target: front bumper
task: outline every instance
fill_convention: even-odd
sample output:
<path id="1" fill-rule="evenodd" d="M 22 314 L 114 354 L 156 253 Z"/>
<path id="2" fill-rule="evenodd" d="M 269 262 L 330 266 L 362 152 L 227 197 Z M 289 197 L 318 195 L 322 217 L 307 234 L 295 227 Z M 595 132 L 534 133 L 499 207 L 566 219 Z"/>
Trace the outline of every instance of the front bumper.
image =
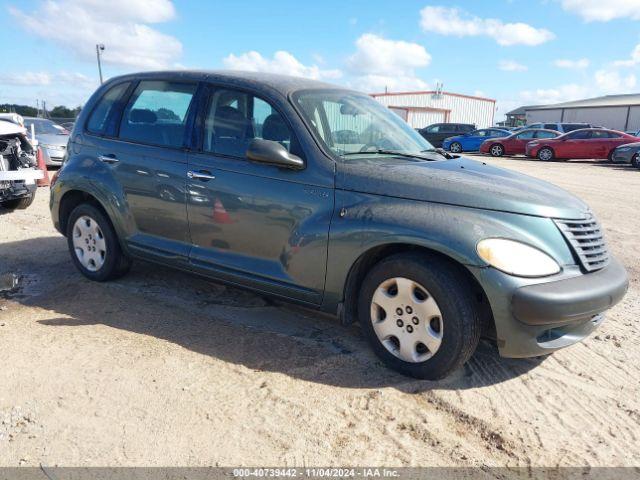
<path id="1" fill-rule="evenodd" d="M 52 165 L 57 166 L 62 165 L 65 153 L 65 150 L 47 148 L 46 146 L 43 146 L 42 151 L 45 164 L 50 166 Z"/>
<path id="2" fill-rule="evenodd" d="M 506 357 L 527 357 L 544 355 L 582 340 L 603 322 L 605 311 L 612 307 L 622 299 L 628 289 L 628 276 L 623 266 L 612 257 L 610 263 L 601 270 L 585 274 L 569 268 L 551 281 L 543 279 L 523 279 L 510 276 L 491 268 L 479 268 L 472 271 L 485 290 L 493 311 L 500 354 Z"/>
<path id="3" fill-rule="evenodd" d="M 637 153 L 637 150 L 630 150 L 623 151 L 615 150 L 612 156 L 612 161 L 615 163 L 631 163 L 633 156 Z"/>

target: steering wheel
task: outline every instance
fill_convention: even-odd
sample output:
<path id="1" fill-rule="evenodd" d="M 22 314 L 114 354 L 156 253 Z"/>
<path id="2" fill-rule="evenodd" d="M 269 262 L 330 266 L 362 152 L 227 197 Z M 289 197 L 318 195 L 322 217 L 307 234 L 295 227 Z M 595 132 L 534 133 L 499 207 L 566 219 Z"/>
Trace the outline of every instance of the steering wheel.
<path id="1" fill-rule="evenodd" d="M 367 152 L 372 151 L 374 152 L 378 150 L 379 148 L 380 147 L 376 144 L 378 143 L 366 143 L 360 150 L 360 152 Z"/>

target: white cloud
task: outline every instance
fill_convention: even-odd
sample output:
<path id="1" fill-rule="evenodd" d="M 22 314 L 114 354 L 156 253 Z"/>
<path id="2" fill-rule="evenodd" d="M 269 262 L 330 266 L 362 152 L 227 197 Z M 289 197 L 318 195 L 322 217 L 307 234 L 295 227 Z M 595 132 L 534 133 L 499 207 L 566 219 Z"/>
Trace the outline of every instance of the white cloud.
<path id="1" fill-rule="evenodd" d="M 564 10 L 578 15 L 588 22 L 596 21 L 605 22 L 619 18 L 627 18 L 635 20 L 640 19 L 640 0 L 607 0 L 606 2 L 601 0 L 562 0 L 561 4 Z"/>
<path id="2" fill-rule="evenodd" d="M 535 46 L 546 42 L 556 37 L 550 30 L 535 28 L 528 24 L 519 22 L 513 23 L 506 23 L 498 19 L 477 17 L 459 9 L 440 6 L 427 6 L 421 10 L 421 18 L 420 25 L 424 31 L 433 32 L 444 35 L 465 36 L 486 36 L 495 40 L 498 44 L 503 46 L 520 45 Z"/>
<path id="3" fill-rule="evenodd" d="M 314 79 L 331 79 L 340 78 L 342 74 L 341 70 L 324 70 L 316 65 L 305 65 L 298 60 L 290 53 L 286 51 L 276 51 L 272 59 L 266 58 L 256 51 L 250 51 L 237 55 L 231 54 L 222 60 L 226 68 L 237 70 L 277 73 Z"/>
<path id="4" fill-rule="evenodd" d="M 614 66 L 621 67 L 633 67 L 640 64 L 640 44 L 638 44 L 631 53 L 629 59 L 624 60 L 620 60 L 613 62 Z"/>
<path id="5" fill-rule="evenodd" d="M 589 59 L 585 58 L 576 60 L 566 59 L 558 59 L 554 61 L 554 65 L 559 68 L 574 69 L 584 69 L 589 67 L 590 63 Z"/>
<path id="6" fill-rule="evenodd" d="M 103 57 L 104 63 L 141 69 L 164 68 L 173 65 L 182 54 L 182 44 L 175 37 L 164 34 L 148 25 L 168 21 L 175 17 L 174 6 L 170 0 L 111 0 L 107 2 L 100 0 L 46 0 L 34 11 L 25 12 L 12 7 L 8 10 L 24 28 L 41 37 L 49 40 L 82 58 L 88 60 L 95 58 L 95 45 L 103 42 L 106 46 Z"/>
<path id="7" fill-rule="evenodd" d="M 0 75 L 0 85 L 19 86 L 43 86 L 51 84 L 51 75 L 46 72 L 28 72 L 12 73 Z"/>
<path id="8" fill-rule="evenodd" d="M 626 76 L 621 76 L 619 72 L 614 70 L 598 70 L 594 76 L 595 83 L 600 92 L 607 94 L 615 94 L 628 93 L 633 90 L 636 84 L 636 78 L 634 74 L 630 74 Z"/>
<path id="9" fill-rule="evenodd" d="M 567 84 L 556 87 L 544 89 L 526 90 L 522 91 L 519 96 L 523 103 L 528 104 L 549 104 L 574 100 L 586 97 L 589 93 L 589 88 L 585 86 L 577 84 Z"/>
<path id="10" fill-rule="evenodd" d="M 598 70 L 589 81 L 581 84 L 573 83 L 545 89 L 525 90 L 520 92 L 519 97 L 521 104 L 550 104 L 575 100 L 609 94 L 620 94 L 632 92 L 637 83 L 636 76 L 632 74 L 625 76 L 614 70 Z"/>
<path id="11" fill-rule="evenodd" d="M 529 70 L 527 66 L 512 60 L 503 60 L 499 62 L 498 68 L 503 71 L 512 71 L 514 72 L 525 71 Z"/>
<path id="12" fill-rule="evenodd" d="M 427 88 L 427 84 L 419 78 L 415 69 L 427 67 L 431 61 L 431 56 L 423 46 L 416 43 L 387 39 L 371 33 L 365 33 L 356 40 L 356 50 L 346 61 L 347 67 L 354 77 L 352 82 L 353 87 L 368 91 L 381 91 L 387 89 L 396 91 Z"/>

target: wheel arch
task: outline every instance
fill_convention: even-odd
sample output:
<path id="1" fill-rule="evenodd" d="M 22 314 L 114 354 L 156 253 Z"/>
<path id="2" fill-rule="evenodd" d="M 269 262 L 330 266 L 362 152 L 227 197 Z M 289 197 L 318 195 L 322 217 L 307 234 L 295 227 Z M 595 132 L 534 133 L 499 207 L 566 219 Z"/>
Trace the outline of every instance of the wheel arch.
<path id="1" fill-rule="evenodd" d="M 68 191 L 61 197 L 58 212 L 58 219 L 61 233 L 66 236 L 68 219 L 72 211 L 78 206 L 85 203 L 90 204 L 102 212 L 113 227 L 113 222 L 109 213 L 101 201 L 94 195 L 84 190 L 76 189 Z"/>
<path id="2" fill-rule="evenodd" d="M 383 260 L 397 254 L 406 253 L 416 253 L 428 256 L 435 256 L 449 264 L 465 277 L 469 282 L 473 289 L 474 298 L 477 304 L 481 317 L 483 336 L 495 338 L 495 324 L 492 310 L 487 296 L 482 287 L 466 266 L 449 255 L 435 249 L 415 244 L 398 242 L 378 245 L 367 250 L 359 256 L 350 269 L 345 282 L 342 300 L 338 312 L 341 322 L 348 324 L 354 323 L 358 317 L 358 294 L 361 286 L 368 272 L 377 264 Z"/>

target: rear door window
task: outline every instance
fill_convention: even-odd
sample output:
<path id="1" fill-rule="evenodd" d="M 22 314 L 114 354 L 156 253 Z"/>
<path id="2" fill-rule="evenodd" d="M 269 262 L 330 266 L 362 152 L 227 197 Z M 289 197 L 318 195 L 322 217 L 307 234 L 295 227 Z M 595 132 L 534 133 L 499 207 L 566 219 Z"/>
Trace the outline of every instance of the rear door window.
<path id="1" fill-rule="evenodd" d="M 91 133 L 98 134 L 102 134 L 105 132 L 107 121 L 117 102 L 127 90 L 129 83 L 121 83 L 108 90 L 99 101 L 93 110 L 86 124 L 86 129 Z"/>
<path id="2" fill-rule="evenodd" d="M 518 134 L 516 138 L 520 140 L 533 139 L 535 134 L 535 131 L 533 130 L 529 130 Z"/>
<path id="3" fill-rule="evenodd" d="M 587 139 L 591 138 L 591 131 L 589 130 L 578 130 L 568 134 L 567 138 L 571 139 L 572 140 Z"/>
<path id="4" fill-rule="evenodd" d="M 537 131 L 535 137 L 536 138 L 546 139 L 550 138 L 554 138 L 558 136 L 556 133 L 548 131 Z"/>
<path id="5" fill-rule="evenodd" d="M 183 146 L 184 142 L 187 114 L 197 87 L 197 84 L 189 84 L 156 80 L 152 81 L 142 81 L 135 90 L 124 111 L 119 132 L 119 138 L 138 143 L 178 148 Z"/>

